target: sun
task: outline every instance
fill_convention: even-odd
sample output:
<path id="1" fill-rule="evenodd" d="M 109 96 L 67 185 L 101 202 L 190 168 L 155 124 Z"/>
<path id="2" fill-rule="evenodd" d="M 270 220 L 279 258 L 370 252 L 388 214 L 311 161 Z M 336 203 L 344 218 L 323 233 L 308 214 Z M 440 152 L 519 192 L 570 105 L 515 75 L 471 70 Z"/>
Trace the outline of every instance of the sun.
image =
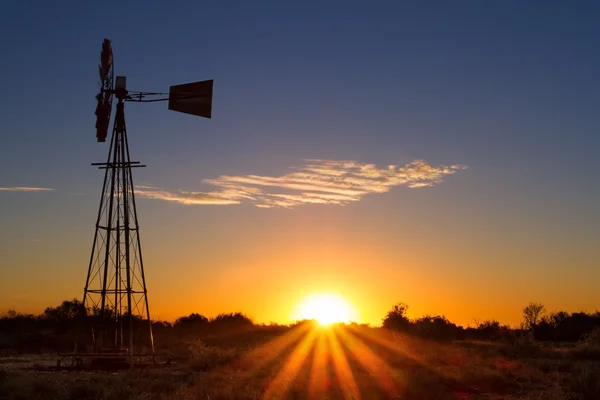
<path id="1" fill-rule="evenodd" d="M 315 320 L 322 325 L 329 325 L 333 323 L 342 322 L 346 323 L 351 321 L 356 320 L 356 312 L 350 303 L 341 296 L 330 293 L 318 293 L 306 297 L 297 305 L 293 316 L 297 320 Z"/>

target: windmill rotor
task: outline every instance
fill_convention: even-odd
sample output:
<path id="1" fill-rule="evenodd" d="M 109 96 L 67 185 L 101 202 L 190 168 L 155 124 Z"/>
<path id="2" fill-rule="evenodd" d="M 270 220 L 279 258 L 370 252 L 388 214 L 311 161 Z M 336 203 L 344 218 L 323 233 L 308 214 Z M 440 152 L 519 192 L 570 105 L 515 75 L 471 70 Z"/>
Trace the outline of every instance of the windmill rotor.
<path id="1" fill-rule="evenodd" d="M 96 111 L 96 136 L 98 142 L 105 142 L 107 136 L 111 118 L 113 98 L 116 93 L 120 100 L 135 102 L 155 102 L 168 101 L 168 109 L 175 111 L 211 119 L 212 110 L 213 80 L 208 80 L 170 86 L 169 93 L 134 91 L 128 91 L 125 86 L 126 77 L 114 75 L 114 62 L 111 41 L 105 38 L 102 47 L 99 67 L 100 85 L 99 93 L 95 96 L 97 100 Z"/>
<path id="2" fill-rule="evenodd" d="M 96 112 L 96 136 L 98 142 L 104 142 L 107 136 L 110 122 L 112 107 L 114 80 L 114 69 L 112 48 L 110 39 L 104 39 L 102 46 L 99 68 L 100 82 L 100 88 L 99 92 L 96 96 L 97 101 Z"/>

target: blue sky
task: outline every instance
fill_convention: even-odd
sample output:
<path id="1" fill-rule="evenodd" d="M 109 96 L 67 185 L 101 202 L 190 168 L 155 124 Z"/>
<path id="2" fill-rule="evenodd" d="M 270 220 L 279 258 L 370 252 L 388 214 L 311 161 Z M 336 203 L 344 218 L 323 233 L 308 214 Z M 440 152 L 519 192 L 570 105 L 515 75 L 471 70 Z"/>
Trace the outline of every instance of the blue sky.
<path id="1" fill-rule="evenodd" d="M 375 320 L 397 301 L 407 301 L 418 310 L 441 313 L 468 322 L 467 314 L 517 320 L 521 303 L 536 299 L 556 308 L 593 308 L 600 299 L 589 282 L 597 280 L 600 188 L 600 139 L 598 134 L 600 97 L 599 5 L 595 2 L 361 2 L 294 2 L 139 2 L 94 4 L 79 2 L 16 2 L 3 6 L 0 23 L 4 59 L 0 71 L 4 77 L 0 122 L 4 134 L 0 154 L 0 188 L 41 187 L 56 189 L 45 192 L 0 191 L 1 308 L 17 307 L 35 309 L 82 292 L 102 176 L 88 164 L 105 160 L 108 144 L 95 143 L 94 113 L 100 45 L 105 36 L 113 41 L 116 75 L 126 75 L 131 90 L 166 91 L 169 85 L 214 78 L 213 119 L 206 120 L 168 111 L 165 104 L 126 104 L 131 156 L 149 166 L 135 171 L 135 182 L 167 193 L 195 192 L 212 193 L 216 188 L 203 180 L 249 176 L 284 177 L 298 170 L 310 159 L 399 167 L 420 159 L 432 166 L 468 166 L 426 188 L 390 187 L 382 193 L 368 193 L 346 204 L 295 204 L 289 208 L 258 209 L 250 200 L 234 205 L 189 205 L 140 197 L 139 208 L 150 283 L 154 274 L 159 316 L 205 309 L 207 292 L 219 300 L 215 287 L 234 287 L 241 270 L 291 264 L 279 251 L 295 254 L 317 253 L 305 263 L 327 260 L 331 285 L 335 287 L 339 268 L 366 271 L 379 279 L 389 273 L 403 282 L 414 280 L 412 287 L 387 288 L 376 306 L 364 311 L 366 320 Z M 284 319 L 280 314 L 249 306 L 256 319 Z M 222 307 L 241 307 L 257 294 L 249 290 L 244 297 L 222 303 Z M 179 294 L 172 293 L 192 276 L 202 284 Z M 473 309 L 473 298 L 492 292 L 495 299 Z M 369 266 L 348 260 L 353 251 L 360 252 Z M 451 306 L 443 302 L 447 296 L 458 298 Z M 353 280 L 343 290 L 359 290 Z M 306 266 L 292 261 L 297 274 Z M 514 305 L 504 297 L 513 292 Z M 464 315 L 455 310 L 470 305 Z"/>

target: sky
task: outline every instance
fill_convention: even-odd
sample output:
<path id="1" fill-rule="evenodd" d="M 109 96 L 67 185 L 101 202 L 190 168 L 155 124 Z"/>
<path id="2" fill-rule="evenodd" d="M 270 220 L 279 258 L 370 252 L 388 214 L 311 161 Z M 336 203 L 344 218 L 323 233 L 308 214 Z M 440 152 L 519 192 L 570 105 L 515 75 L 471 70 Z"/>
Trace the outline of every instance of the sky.
<path id="1" fill-rule="evenodd" d="M 396 302 L 408 303 L 410 317 L 439 313 L 462 326 L 489 319 L 517 326 L 523 306 L 532 301 L 543 302 L 548 310 L 595 311 L 600 306 L 600 245 L 600 152 L 599 3 L 590 1 L 414 2 L 381 1 L 275 2 L 108 2 L 103 3 L 22 1 L 2 4 L 0 16 L 2 95 L 0 99 L 0 310 L 35 312 L 83 294 L 103 176 L 91 163 L 105 161 L 109 143 L 96 143 L 94 114 L 101 40 L 112 39 L 116 75 L 125 75 L 130 90 L 165 92 L 173 84 L 215 79 L 211 120 L 169 111 L 165 104 L 125 104 L 131 157 L 148 166 L 133 170 L 150 308 L 153 318 L 170 319 L 195 311 L 209 316 L 240 310 L 258 322 L 291 322 L 293 308 L 311 293 L 335 293 L 352 303 L 360 321 L 377 325 Z"/>

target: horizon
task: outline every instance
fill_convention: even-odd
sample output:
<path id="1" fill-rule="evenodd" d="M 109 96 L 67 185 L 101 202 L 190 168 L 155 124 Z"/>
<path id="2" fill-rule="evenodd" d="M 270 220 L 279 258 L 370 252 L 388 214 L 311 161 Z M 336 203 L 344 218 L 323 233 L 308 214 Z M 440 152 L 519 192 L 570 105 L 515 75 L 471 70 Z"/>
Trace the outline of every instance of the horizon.
<path id="1" fill-rule="evenodd" d="M 393 320 L 398 314 L 393 312 L 396 305 L 392 305 L 381 319 L 380 323 L 362 322 L 352 318 L 339 318 L 335 316 L 327 316 L 323 318 L 318 313 L 309 315 L 296 314 L 297 318 L 292 318 L 285 321 L 257 321 L 242 311 L 223 311 L 210 315 L 193 312 L 168 319 L 151 317 L 151 323 L 167 323 L 174 326 L 181 320 L 191 317 L 206 318 L 207 323 L 217 322 L 221 317 L 239 317 L 248 321 L 255 326 L 274 326 L 291 327 L 306 323 L 310 323 L 322 329 L 328 329 L 334 326 L 347 326 L 358 325 L 371 328 L 385 328 L 385 320 Z M 528 317 L 525 309 L 537 305 L 541 306 L 536 317 L 541 319 L 542 323 L 550 324 L 565 311 L 570 317 L 574 317 L 578 314 L 583 314 L 589 318 L 594 318 L 600 315 L 600 310 L 590 311 L 583 310 L 570 312 L 563 310 L 547 310 L 542 303 L 531 302 L 521 308 L 521 317 L 518 324 L 505 324 L 492 318 L 474 319 L 470 323 L 464 324 L 456 323 L 439 314 L 411 315 L 409 306 L 403 303 L 398 303 L 406 306 L 406 310 L 400 314 L 406 317 L 409 324 L 419 324 L 429 318 L 438 318 L 445 319 L 447 323 L 461 329 L 468 329 L 481 330 L 488 324 L 497 323 L 500 330 L 506 328 L 517 331 L 522 330 L 527 332 Z M 47 311 L 51 312 L 62 307 L 67 303 L 80 303 L 81 299 L 62 300 L 61 304 L 50 305 L 38 313 L 27 313 L 20 310 L 10 309 L 0 313 L 0 319 L 8 319 L 19 317 L 47 318 Z M 317 294 L 308 297 L 318 297 L 323 294 Z M 314 302 L 314 306 L 320 306 L 319 302 Z M 399 329 L 390 327 L 386 329 Z M 88 315 L 92 311 L 88 309 Z M 299 307 L 295 307 L 301 309 L 303 304 Z"/>
<path id="2" fill-rule="evenodd" d="M 290 324 L 294 316 L 307 314 L 326 320 L 357 318 L 355 322 L 378 326 L 392 306 L 402 301 L 409 305 L 408 316 L 441 315 L 464 328 L 477 320 L 495 320 L 512 327 L 520 324 L 523 307 L 532 301 L 543 303 L 549 311 L 596 312 L 600 303 L 597 239 L 600 235 L 600 169 L 598 125 L 600 51 L 593 40 L 600 34 L 600 5 L 590 2 L 574 7 L 553 0 L 544 7 L 512 1 L 491 5 L 435 2 L 428 6 L 388 3 L 367 7 L 355 2 L 335 2 L 318 6 L 273 3 L 262 8 L 237 2 L 236 13 L 224 5 L 120 5 L 118 14 L 109 6 L 92 12 L 83 5 L 38 5 L 34 14 L 24 4 L 5 5 L 0 26 L 8 62 L 0 66 L 5 83 L 1 118 L 6 140 L 0 150 L 0 313 L 9 310 L 36 314 L 67 299 L 82 299 L 104 174 L 89 163 L 105 161 L 109 143 L 95 143 L 94 113 L 101 40 L 112 40 L 116 75 L 126 75 L 129 89 L 165 92 L 170 85 L 215 79 L 211 120 L 169 111 L 165 104 L 125 104 L 131 158 L 148 166 L 133 171 L 151 319 L 171 321 L 194 312 L 207 316 L 240 311 L 257 323 Z M 133 30 L 130 21 L 145 21 Z"/>

